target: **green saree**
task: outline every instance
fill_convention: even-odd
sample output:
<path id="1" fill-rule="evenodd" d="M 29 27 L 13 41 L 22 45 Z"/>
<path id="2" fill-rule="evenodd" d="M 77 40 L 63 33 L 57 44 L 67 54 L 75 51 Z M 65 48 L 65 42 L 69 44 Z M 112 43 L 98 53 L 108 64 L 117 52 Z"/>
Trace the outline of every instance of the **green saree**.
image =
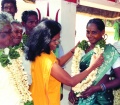
<path id="1" fill-rule="evenodd" d="M 111 69 L 112 66 L 115 62 L 119 56 L 119 55 L 118 51 L 111 45 L 109 44 L 107 45 L 106 46 L 103 54 L 104 58 L 104 63 L 99 67 L 97 75 L 95 81 L 94 80 L 93 85 L 96 85 L 103 77 L 107 72 L 107 71 Z M 86 99 L 80 98 L 79 99 L 78 104 L 74 104 L 77 105 L 113 105 L 113 99 L 112 90 L 108 90 L 104 92 L 99 92 L 95 93 L 91 96 Z M 89 66 L 90 60 L 93 53 L 93 50 L 91 50 L 91 51 L 84 55 L 81 60 L 80 65 L 80 69 L 83 71 Z"/>

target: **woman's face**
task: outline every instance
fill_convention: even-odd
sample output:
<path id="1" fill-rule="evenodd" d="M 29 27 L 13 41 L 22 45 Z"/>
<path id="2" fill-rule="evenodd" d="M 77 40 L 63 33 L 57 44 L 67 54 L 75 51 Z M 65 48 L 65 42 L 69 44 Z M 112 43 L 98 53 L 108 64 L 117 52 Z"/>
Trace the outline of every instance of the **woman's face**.
<path id="1" fill-rule="evenodd" d="M 10 46 L 10 38 L 12 34 L 12 29 L 10 24 L 5 25 L 1 30 L 0 33 L 0 48 L 5 48 L 9 46 Z"/>
<path id="2" fill-rule="evenodd" d="M 57 46 L 60 42 L 60 33 L 59 33 L 52 38 L 50 44 L 49 42 L 50 50 L 55 50 Z"/>
<path id="3" fill-rule="evenodd" d="M 96 44 L 102 37 L 102 35 L 104 35 L 105 30 L 101 31 L 97 28 L 96 24 L 92 23 L 91 23 L 89 24 L 88 25 L 86 31 L 86 35 L 88 39 L 91 44 Z"/>

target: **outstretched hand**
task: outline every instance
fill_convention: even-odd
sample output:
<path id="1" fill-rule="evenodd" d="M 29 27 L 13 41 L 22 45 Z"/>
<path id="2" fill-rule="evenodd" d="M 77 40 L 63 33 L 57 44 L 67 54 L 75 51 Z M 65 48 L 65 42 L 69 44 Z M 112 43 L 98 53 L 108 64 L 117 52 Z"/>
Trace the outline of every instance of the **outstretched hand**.
<path id="1" fill-rule="evenodd" d="M 93 54 L 91 58 L 90 65 L 91 66 L 95 67 L 96 68 L 100 66 L 101 66 L 104 61 L 104 58 L 102 54 L 101 54 L 97 56 L 95 55 L 97 54 Z"/>

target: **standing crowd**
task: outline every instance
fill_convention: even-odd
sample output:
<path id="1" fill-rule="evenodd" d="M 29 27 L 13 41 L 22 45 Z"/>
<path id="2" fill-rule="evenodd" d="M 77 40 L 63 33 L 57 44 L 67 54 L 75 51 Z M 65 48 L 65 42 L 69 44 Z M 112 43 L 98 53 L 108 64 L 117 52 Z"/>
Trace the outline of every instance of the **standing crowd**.
<path id="1" fill-rule="evenodd" d="M 71 90 L 69 94 L 68 99 L 74 105 L 114 105 L 114 100 L 113 89 L 120 88 L 120 54 L 114 46 L 110 44 L 105 44 L 103 53 L 97 55 L 93 52 L 96 47 L 96 44 L 102 40 L 105 42 L 104 36 L 105 34 L 105 26 L 104 22 L 100 19 L 96 18 L 89 20 L 86 27 L 86 36 L 91 44 L 85 49 L 85 52 L 77 67 L 82 71 L 72 76 L 64 70 L 64 66 L 69 60 L 69 59 L 73 57 L 77 48 L 80 44 L 80 42 L 76 43 L 78 44 L 72 48 L 68 53 L 64 54 L 62 50 L 62 46 L 60 44 L 60 35 L 62 28 L 60 23 L 51 19 L 45 18 L 41 20 L 38 20 L 38 15 L 36 11 L 32 10 L 25 10 L 21 15 L 21 23 L 15 19 L 15 13 L 17 13 L 17 9 L 16 0 L 1 0 L 1 8 L 2 12 L 0 14 L 0 105 L 60 105 L 60 101 L 63 97 L 61 91 L 62 88 L 61 83 L 71 87 Z M 96 78 L 93 82 L 91 86 L 90 86 L 77 97 L 77 93 L 72 89 L 79 83 L 82 83 L 89 75 L 91 73 L 97 69 L 97 73 Z"/>

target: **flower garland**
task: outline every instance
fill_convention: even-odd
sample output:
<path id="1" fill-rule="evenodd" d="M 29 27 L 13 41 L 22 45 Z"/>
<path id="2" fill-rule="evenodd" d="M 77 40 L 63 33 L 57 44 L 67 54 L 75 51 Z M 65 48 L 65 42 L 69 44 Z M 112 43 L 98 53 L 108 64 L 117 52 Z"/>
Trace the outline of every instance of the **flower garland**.
<path id="1" fill-rule="evenodd" d="M 114 100 L 114 105 L 120 105 L 120 89 L 116 89 L 118 90 L 113 90 Z"/>
<path id="2" fill-rule="evenodd" d="M 83 40 L 80 44 L 81 45 L 77 45 L 79 46 L 75 49 L 74 57 L 73 55 L 71 70 L 72 70 L 71 75 L 73 76 L 80 73 L 79 66 L 79 62 L 80 62 L 82 57 L 84 54 L 84 49 L 85 51 L 88 47 L 87 41 Z M 79 97 L 83 91 L 84 91 L 89 87 L 91 86 L 93 82 L 96 78 L 97 70 L 97 68 L 91 72 L 86 78 L 87 79 L 85 79 L 80 83 L 79 83 L 74 87 L 71 89 L 75 92 L 73 93 L 76 93 L 76 96 Z M 94 51 L 95 55 L 94 53 L 91 58 L 90 64 L 92 63 L 93 59 L 94 56 L 98 56 L 100 54 L 104 52 L 105 42 L 106 41 L 102 40 L 98 42 L 93 51 Z"/>
<path id="3" fill-rule="evenodd" d="M 24 71 L 22 62 L 22 58 L 23 52 L 21 48 L 19 47 L 21 46 L 14 46 L 16 47 L 5 48 L 1 54 L 0 52 L 0 57 L 4 55 L 7 57 L 3 60 L 6 61 L 8 61 L 2 64 L 1 62 L 1 67 L 2 65 L 5 69 L 6 70 L 9 72 L 9 76 L 11 84 L 13 84 L 14 87 L 16 92 L 19 96 L 21 99 L 21 103 L 19 104 L 24 105 L 33 105 L 31 94 L 29 90 L 29 87 L 27 79 L 27 73 Z"/>

